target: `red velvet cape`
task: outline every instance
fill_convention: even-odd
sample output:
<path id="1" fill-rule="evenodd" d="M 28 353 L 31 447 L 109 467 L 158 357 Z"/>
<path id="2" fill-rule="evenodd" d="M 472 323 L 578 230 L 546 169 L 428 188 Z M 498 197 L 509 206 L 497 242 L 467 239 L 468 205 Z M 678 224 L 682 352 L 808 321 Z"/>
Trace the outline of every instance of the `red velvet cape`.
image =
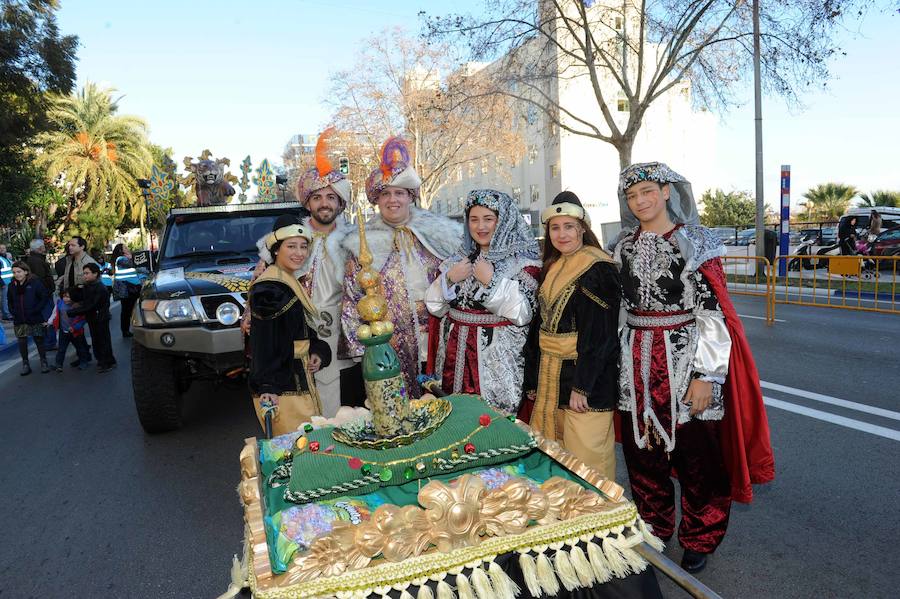
<path id="1" fill-rule="evenodd" d="M 775 475 L 774 457 L 770 441 L 770 433 L 756 366 L 740 320 L 727 292 L 726 278 L 720 259 L 703 262 L 699 270 L 709 283 L 723 312 L 732 344 L 728 371 L 723 388 L 725 411 L 721 432 L 721 438 L 724 461 L 730 472 L 732 500 L 743 503 L 751 503 L 753 495 L 751 484 L 760 484 L 772 481 Z"/>

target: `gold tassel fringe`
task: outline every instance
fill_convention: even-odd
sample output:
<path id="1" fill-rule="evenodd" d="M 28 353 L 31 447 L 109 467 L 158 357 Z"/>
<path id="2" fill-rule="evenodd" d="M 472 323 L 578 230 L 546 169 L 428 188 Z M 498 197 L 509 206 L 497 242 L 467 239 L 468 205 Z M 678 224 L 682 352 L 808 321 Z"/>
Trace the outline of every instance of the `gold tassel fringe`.
<path id="1" fill-rule="evenodd" d="M 400 599 L 414 599 L 414 598 L 408 591 L 404 589 L 401 593 L 400 595 Z"/>
<path id="2" fill-rule="evenodd" d="M 593 541 L 587 542 L 587 554 L 595 576 L 596 582 L 601 584 L 609 581 L 612 577 L 612 572 L 600 546 Z"/>
<path id="3" fill-rule="evenodd" d="M 460 573 L 456 578 L 457 592 L 459 599 L 475 599 L 474 592 L 468 579 L 465 575 Z"/>
<path id="4" fill-rule="evenodd" d="M 592 586 L 595 580 L 594 576 L 593 569 L 586 555 L 580 546 L 575 545 L 570 552 L 570 560 L 582 587 L 588 587 Z"/>
<path id="5" fill-rule="evenodd" d="M 495 593 L 499 599 L 514 599 L 518 596 L 520 589 L 515 583 L 497 563 L 492 560 L 489 565 L 488 571 Z"/>
<path id="6" fill-rule="evenodd" d="M 435 599 L 432 589 L 428 586 L 426 582 L 421 585 L 417 594 L 416 599 Z"/>
<path id="7" fill-rule="evenodd" d="M 571 562 L 568 553 L 565 549 L 559 549 L 554 556 L 554 562 L 556 573 L 563 586 L 567 591 L 571 591 L 580 586 L 580 582 Z"/>
<path id="8" fill-rule="evenodd" d="M 486 572 L 479 567 L 477 567 L 472 569 L 472 573 L 470 576 L 471 582 L 478 599 L 495 599 L 496 596 L 490 580 Z"/>
<path id="9" fill-rule="evenodd" d="M 607 537 L 602 542 L 603 551 L 609 565 L 611 571 L 617 578 L 625 578 L 630 572 L 628 564 L 617 547 L 616 547 L 611 538 Z"/>
<path id="10" fill-rule="evenodd" d="M 522 571 L 525 583 L 531 595 L 537 597 L 541 595 L 542 591 L 540 583 L 538 579 L 536 568 L 535 561 L 528 552 L 519 554 L 519 564 Z"/>
<path id="11" fill-rule="evenodd" d="M 436 591 L 436 599 L 456 599 L 456 595 L 453 590 L 451 586 L 444 580 L 440 580 L 437 584 Z"/>
<path id="12" fill-rule="evenodd" d="M 546 554 L 542 552 L 537 556 L 536 563 L 537 576 L 541 586 L 546 594 L 552 596 L 557 595 L 560 589 L 559 582 L 555 574 L 554 569 L 549 559 Z"/>

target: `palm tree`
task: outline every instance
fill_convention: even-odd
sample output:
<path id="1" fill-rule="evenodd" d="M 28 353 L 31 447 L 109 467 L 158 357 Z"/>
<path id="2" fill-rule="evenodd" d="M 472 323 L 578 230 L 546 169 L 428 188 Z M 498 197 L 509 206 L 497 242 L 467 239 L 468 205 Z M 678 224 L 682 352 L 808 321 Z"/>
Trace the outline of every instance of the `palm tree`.
<path id="1" fill-rule="evenodd" d="M 52 130 L 38 137 L 38 164 L 44 168 L 50 181 L 60 186 L 69 201 L 67 214 L 57 233 L 74 224 L 81 211 L 101 211 L 113 214 L 121 221 L 127 214 L 136 220 L 141 218 L 145 206 L 135 180 L 146 175 L 152 164 L 145 120 L 135 116 L 118 115 L 118 101 L 112 98 L 113 88 L 101 88 L 89 81 L 79 92 L 66 96 L 52 96 L 48 115 L 54 126 Z"/>
<path id="2" fill-rule="evenodd" d="M 881 190 L 877 190 L 867 194 L 860 194 L 860 207 L 900 207 L 900 192 L 896 191 Z"/>
<path id="3" fill-rule="evenodd" d="M 824 183 L 808 190 L 804 195 L 815 217 L 822 220 L 836 221 L 847 209 L 852 199 L 858 192 L 854 186 L 837 183 Z"/>

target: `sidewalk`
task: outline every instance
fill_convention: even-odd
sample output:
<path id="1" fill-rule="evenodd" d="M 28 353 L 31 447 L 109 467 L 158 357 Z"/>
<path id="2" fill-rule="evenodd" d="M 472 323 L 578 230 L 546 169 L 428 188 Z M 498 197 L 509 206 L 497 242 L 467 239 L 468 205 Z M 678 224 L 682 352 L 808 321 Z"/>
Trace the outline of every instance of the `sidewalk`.
<path id="1" fill-rule="evenodd" d="M 2 321 L 2 327 L 5 334 L 5 343 L 0 343 L 0 360 L 7 357 L 7 355 L 17 351 L 16 348 L 17 343 L 13 329 L 13 325 L 12 321 Z"/>

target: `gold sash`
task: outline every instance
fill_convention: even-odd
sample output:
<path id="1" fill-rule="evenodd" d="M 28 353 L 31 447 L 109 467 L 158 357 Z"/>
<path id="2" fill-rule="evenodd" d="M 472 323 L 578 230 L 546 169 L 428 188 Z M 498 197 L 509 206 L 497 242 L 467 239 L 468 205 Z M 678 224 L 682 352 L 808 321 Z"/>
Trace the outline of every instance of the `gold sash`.
<path id="1" fill-rule="evenodd" d="M 545 437 L 552 440 L 557 440 L 557 412 L 559 401 L 559 378 L 563 360 L 572 359 L 577 359 L 577 333 L 556 334 L 541 330 L 539 334 L 540 361 L 538 385 L 534 409 L 532 413 L 530 425 L 541 433 Z"/>

